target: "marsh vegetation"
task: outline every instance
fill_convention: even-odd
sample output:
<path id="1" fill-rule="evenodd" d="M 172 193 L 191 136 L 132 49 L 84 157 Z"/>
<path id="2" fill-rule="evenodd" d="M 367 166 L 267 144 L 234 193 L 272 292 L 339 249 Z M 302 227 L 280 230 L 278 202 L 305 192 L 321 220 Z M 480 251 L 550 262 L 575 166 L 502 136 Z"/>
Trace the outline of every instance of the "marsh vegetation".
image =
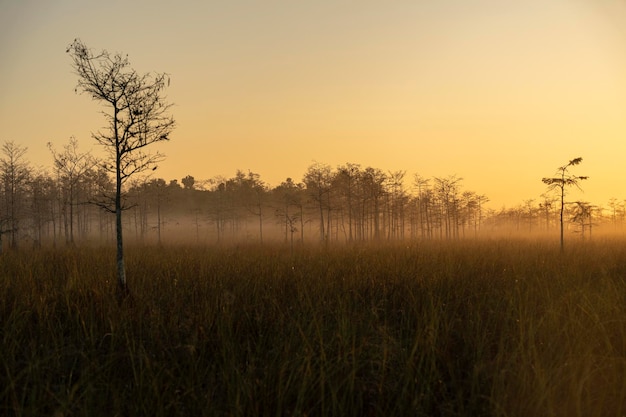
<path id="1" fill-rule="evenodd" d="M 11 416 L 178 416 L 334 416 L 594 416 L 623 415 L 626 411 L 626 240 L 573 241 L 560 255 L 558 241 L 515 240 L 433 241 L 377 245 L 297 246 L 292 253 L 286 245 L 242 246 L 128 246 L 127 271 L 134 293 L 120 305 L 115 297 L 115 247 L 92 247 L 6 252 L 0 260 L 0 362 L 0 414 Z"/>

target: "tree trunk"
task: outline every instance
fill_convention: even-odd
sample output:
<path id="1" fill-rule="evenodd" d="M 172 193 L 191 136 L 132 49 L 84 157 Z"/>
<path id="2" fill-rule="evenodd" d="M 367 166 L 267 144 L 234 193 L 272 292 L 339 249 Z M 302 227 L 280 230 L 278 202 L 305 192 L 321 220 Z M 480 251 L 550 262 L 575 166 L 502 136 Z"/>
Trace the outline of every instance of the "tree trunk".
<path id="1" fill-rule="evenodd" d="M 157 196 L 157 237 L 158 245 L 161 246 L 161 209 L 160 196 Z"/>
<path id="2" fill-rule="evenodd" d="M 560 219 L 560 251 L 563 252 L 564 250 L 564 225 L 563 221 L 564 205 L 564 185 L 562 185 L 561 188 L 561 198 Z"/>
<path id="3" fill-rule="evenodd" d="M 117 207 L 116 212 L 116 226 L 117 248 L 117 258 L 116 256 L 117 263 L 118 285 L 119 289 L 122 294 L 126 294 L 128 291 L 125 270 L 124 256 L 123 247 L 122 224 L 122 216 L 121 209 Z"/>
<path id="4" fill-rule="evenodd" d="M 317 196 L 319 196 L 319 200 L 320 220 L 320 241 L 324 242 L 325 238 L 325 232 L 324 219 L 323 206 L 323 202 L 321 193 Z"/>
<path id="5" fill-rule="evenodd" d="M 69 241 L 70 245 L 74 246 L 74 185 L 73 183 L 74 179 L 70 176 L 70 184 L 69 207 L 69 234 L 70 232 Z"/>
<path id="6" fill-rule="evenodd" d="M 260 200 L 258 203 L 259 228 L 259 235 L 260 243 L 263 244 L 263 227 L 262 210 L 262 206 Z"/>
<path id="7" fill-rule="evenodd" d="M 126 279 L 124 258 L 123 245 L 122 211 L 121 202 L 121 182 L 118 177 L 115 204 L 116 226 L 117 254 L 116 258 L 117 262 L 118 288 L 120 295 L 125 297 L 128 293 L 127 283 Z"/>
<path id="8" fill-rule="evenodd" d="M 125 299 L 128 295 L 128 290 L 125 269 L 123 246 L 122 206 L 121 195 L 122 189 L 121 154 L 119 138 L 118 137 L 117 114 L 118 110 L 115 107 L 114 126 L 114 130 L 116 137 L 116 187 L 115 204 L 117 252 L 116 257 L 118 281 L 118 294 L 121 300 Z"/>

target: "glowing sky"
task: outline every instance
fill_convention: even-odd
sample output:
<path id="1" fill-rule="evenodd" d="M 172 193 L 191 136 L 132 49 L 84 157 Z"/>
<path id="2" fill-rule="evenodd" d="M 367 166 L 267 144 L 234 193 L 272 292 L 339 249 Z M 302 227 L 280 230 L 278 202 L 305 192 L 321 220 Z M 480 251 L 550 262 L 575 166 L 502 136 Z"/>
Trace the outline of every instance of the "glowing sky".
<path id="1" fill-rule="evenodd" d="M 407 170 L 407 187 L 416 172 L 426 177 L 456 175 L 464 178 L 464 188 L 488 195 L 492 206 L 514 206 L 546 191 L 540 180 L 574 157 L 584 157 L 574 173 L 591 176 L 579 198 L 603 205 L 612 197 L 626 199 L 626 2 L 622 0 L 473 0 L 353 1 L 331 0 L 299 1 L 162 1 L 0 0 L 0 142 L 11 140 L 29 148 L 27 158 L 36 166 L 51 166 L 51 157 L 45 143 L 51 141 L 60 147 L 74 134 L 83 150 L 99 151 L 89 134 L 105 125 L 98 104 L 86 96 L 73 93 L 76 82 L 65 47 L 77 36 L 92 49 L 128 53 L 132 66 L 140 72 L 169 72 L 172 86 L 166 91 L 178 124 L 170 143 L 155 146 L 168 156 L 155 174 L 168 180 L 192 174 L 198 180 L 221 175 L 231 177 L 237 169 L 255 171 L 272 186 L 291 176 L 298 181 L 314 160 L 334 166 L 348 162 L 389 170 Z"/>

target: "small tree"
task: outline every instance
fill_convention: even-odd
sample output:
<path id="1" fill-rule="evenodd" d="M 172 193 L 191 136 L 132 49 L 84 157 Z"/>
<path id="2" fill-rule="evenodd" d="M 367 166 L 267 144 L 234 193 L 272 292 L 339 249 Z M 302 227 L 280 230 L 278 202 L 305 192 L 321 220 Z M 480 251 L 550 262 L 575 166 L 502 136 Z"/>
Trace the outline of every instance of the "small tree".
<path id="1" fill-rule="evenodd" d="M 194 187 L 196 182 L 194 177 L 190 175 L 188 175 L 181 180 L 185 190 L 194 190 Z"/>
<path id="2" fill-rule="evenodd" d="M 316 162 L 308 168 L 303 177 L 303 182 L 306 186 L 306 190 L 312 200 L 319 209 L 320 217 L 319 226 L 321 242 L 327 242 L 330 232 L 329 227 L 325 228 L 324 219 L 324 209 L 326 208 L 328 213 L 327 216 L 328 225 L 330 226 L 330 194 L 332 182 L 332 171 L 330 166 Z"/>
<path id="3" fill-rule="evenodd" d="M 576 224 L 580 227 L 581 239 L 584 240 L 585 238 L 585 231 L 587 230 L 589 232 L 589 236 L 591 239 L 591 233 L 593 225 L 592 217 L 595 207 L 587 202 L 577 201 L 575 203 L 576 205 L 572 212 L 572 216 L 571 221 Z"/>
<path id="4" fill-rule="evenodd" d="M 3 144 L 0 150 L 0 183 L 1 187 L 0 192 L 0 253 L 2 250 L 2 236 L 8 233 L 10 239 L 9 243 L 11 248 L 17 249 L 21 224 L 24 219 L 24 211 L 26 208 L 26 200 L 28 184 L 30 180 L 31 173 L 31 169 L 28 163 L 25 159 L 27 148 L 16 144 L 12 141 L 8 141 Z"/>
<path id="5" fill-rule="evenodd" d="M 103 103 L 108 110 L 103 112 L 108 124 L 107 131 L 92 134 L 93 138 L 107 150 L 108 162 L 103 165 L 107 171 L 115 176 L 115 193 L 97 205 L 116 215 L 117 264 L 118 288 L 124 296 L 128 293 L 125 270 L 122 229 L 122 211 L 127 208 L 122 199 L 123 184 L 133 175 L 148 170 L 156 169 L 156 164 L 162 160 L 162 155 L 146 153 L 144 148 L 154 143 L 167 140 L 175 125 L 174 118 L 167 113 L 171 105 L 166 103 L 163 91 L 169 84 L 169 77 L 165 74 L 140 74 L 131 68 L 127 57 L 120 54 L 111 55 L 106 51 L 95 54 L 81 41 L 77 39 L 66 49 L 72 60 L 72 65 L 78 78 L 76 91 L 90 95 L 93 99 Z"/>
<path id="6" fill-rule="evenodd" d="M 542 178 L 542 182 L 548 185 L 550 190 L 559 190 L 560 196 L 560 250 L 563 251 L 564 245 L 564 225 L 563 221 L 565 202 L 565 188 L 568 186 L 575 186 L 580 189 L 579 182 L 589 178 L 586 176 L 576 176 L 569 174 L 568 169 L 571 166 L 577 165 L 582 162 L 582 158 L 578 157 L 570 161 L 565 165 L 558 168 L 556 172 L 556 176 L 551 178 Z"/>
<path id="7" fill-rule="evenodd" d="M 98 162 L 89 152 L 81 153 L 78 152 L 78 142 L 75 137 L 71 137 L 69 143 L 64 146 L 63 152 L 57 152 L 51 142 L 47 144 L 53 156 L 55 169 L 58 172 L 60 185 L 64 188 L 62 210 L 64 214 L 66 230 L 65 229 L 66 244 L 70 245 L 74 245 L 74 212 L 75 206 L 80 203 L 77 200 L 78 187 L 81 180 Z M 69 207 L 69 213 L 66 211 Z"/>

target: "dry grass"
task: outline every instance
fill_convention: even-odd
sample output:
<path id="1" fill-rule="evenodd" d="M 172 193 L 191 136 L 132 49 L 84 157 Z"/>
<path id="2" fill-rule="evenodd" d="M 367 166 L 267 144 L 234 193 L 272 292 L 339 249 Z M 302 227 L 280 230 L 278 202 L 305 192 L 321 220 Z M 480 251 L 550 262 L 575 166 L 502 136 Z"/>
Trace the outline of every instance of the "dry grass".
<path id="1" fill-rule="evenodd" d="M 128 274 L 134 302 L 118 305 L 115 298 L 113 252 L 107 248 L 5 254 L 0 261 L 0 364 L 0 414 L 12 416 L 223 416 L 351 416 L 604 416 L 626 414 L 626 241 L 608 241 L 569 246 L 563 257 L 551 243 L 497 240 L 493 241 L 342 247 L 331 250 L 304 248 L 293 253 L 282 247 L 204 247 L 128 248 Z"/>

